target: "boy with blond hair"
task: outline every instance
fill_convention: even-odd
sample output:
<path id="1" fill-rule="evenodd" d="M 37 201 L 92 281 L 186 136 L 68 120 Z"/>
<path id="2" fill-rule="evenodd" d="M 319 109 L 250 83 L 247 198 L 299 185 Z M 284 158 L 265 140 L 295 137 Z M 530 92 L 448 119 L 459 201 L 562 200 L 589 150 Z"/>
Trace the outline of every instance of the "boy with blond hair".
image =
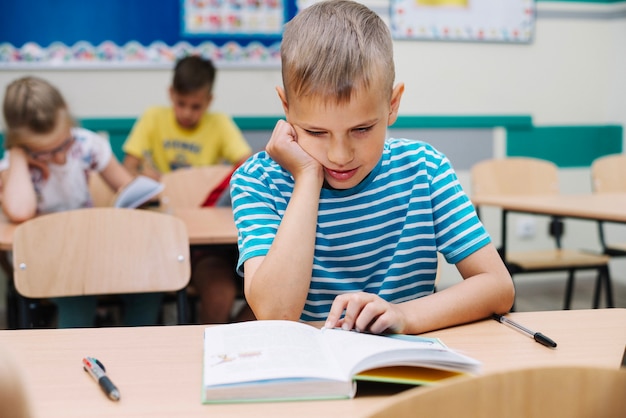
<path id="1" fill-rule="evenodd" d="M 277 123 L 265 150 L 250 159 L 232 176 L 231 195 L 239 238 L 239 272 L 243 274 L 246 297 L 257 318 L 324 321 L 326 326 L 377 333 L 390 332 L 415 334 L 484 318 L 495 312 L 506 312 L 514 301 L 514 288 L 509 274 L 445 156 L 426 143 L 402 139 L 386 139 L 387 127 L 395 122 L 404 88 L 403 83 L 394 84 L 393 46 L 389 30 L 375 13 L 357 2 L 339 0 L 316 3 L 303 11 L 286 25 L 281 47 L 283 87 L 277 89 L 287 119 Z M 434 293 L 437 264 L 437 251 L 457 267 L 464 281 Z"/>

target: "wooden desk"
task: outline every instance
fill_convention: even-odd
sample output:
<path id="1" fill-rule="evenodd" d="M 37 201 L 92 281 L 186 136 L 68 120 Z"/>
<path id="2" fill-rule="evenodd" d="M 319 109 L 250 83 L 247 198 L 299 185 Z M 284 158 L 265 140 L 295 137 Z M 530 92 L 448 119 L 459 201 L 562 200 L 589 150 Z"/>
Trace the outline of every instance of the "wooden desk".
<path id="1" fill-rule="evenodd" d="M 235 226 L 231 209 L 224 207 L 213 207 L 211 208 L 185 209 L 176 209 L 171 211 L 171 214 L 179 218 L 186 224 L 189 237 L 190 245 L 221 244 L 237 244 L 237 231 Z M 10 223 L 3 214 L 0 214 L 0 250 L 8 251 L 12 249 L 13 234 L 17 224 Z"/>
<path id="2" fill-rule="evenodd" d="M 334 416 L 360 417 L 380 405 L 389 398 L 371 389 L 365 395 L 361 389 L 354 400 L 217 405 L 201 405 L 202 343 L 204 325 L 183 326 L 124 328 L 61 329 L 0 331 L 0 343 L 8 349 L 22 369 L 38 417 L 102 417 L 113 416 L 190 417 L 199 416 L 312 417 L 316 418 Z M 557 349 L 548 349 L 517 331 L 490 319 L 423 335 L 441 338 L 450 347 L 482 361 L 485 373 L 537 366 L 563 366 L 570 365 L 619 368 L 626 344 L 626 309 L 587 310 L 513 313 L 511 318 L 532 329 L 543 332 L 558 343 Z M 81 360 L 84 355 L 94 356 L 104 363 L 111 378 L 121 391 L 121 401 L 117 403 L 108 400 L 94 381 L 82 369 Z M 377 390 L 389 390 L 390 385 L 382 385 Z"/>
<path id="3" fill-rule="evenodd" d="M 583 219 L 622 223 L 626 223 L 626 193 L 608 193 L 604 194 L 562 195 L 538 196 L 510 196 L 500 195 L 473 197 L 471 199 L 475 206 L 495 206 L 507 211 Z"/>
<path id="4" fill-rule="evenodd" d="M 489 195 L 472 197 L 472 201 L 475 206 L 494 206 L 502 209 L 501 226 L 501 244 L 499 251 L 506 264 L 507 246 L 507 216 L 509 212 L 513 212 L 552 216 L 556 218 L 572 218 L 588 220 L 621 223 L 626 223 L 626 193 L 605 193 L 600 194 L 527 196 Z M 614 307 L 612 286 L 608 277 L 605 283 L 607 302 L 607 306 Z M 595 304 L 599 303 L 601 288 L 597 288 L 595 294 Z M 559 232 L 556 236 L 557 243 L 560 243 L 561 236 Z"/>
<path id="5" fill-rule="evenodd" d="M 174 209 L 172 215 L 178 217 L 186 224 L 189 237 L 190 245 L 225 244 L 237 244 L 237 230 L 235 225 L 231 208 L 223 207 L 213 207 L 209 208 L 187 209 Z"/>

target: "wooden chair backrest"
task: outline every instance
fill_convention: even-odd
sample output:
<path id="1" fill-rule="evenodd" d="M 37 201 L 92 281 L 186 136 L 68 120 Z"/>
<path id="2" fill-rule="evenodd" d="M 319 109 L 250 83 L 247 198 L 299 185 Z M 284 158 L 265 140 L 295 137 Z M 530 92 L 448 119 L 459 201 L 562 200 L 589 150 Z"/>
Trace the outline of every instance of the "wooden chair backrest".
<path id="1" fill-rule="evenodd" d="M 608 417 L 623 417 L 626 411 L 626 369 L 606 369 L 587 367 L 551 367 L 543 368 L 523 369 L 486 375 L 477 377 L 463 377 L 441 385 L 428 388 L 420 387 L 414 388 L 393 397 L 383 407 L 368 416 L 372 418 L 404 418 L 420 416 L 431 418 L 463 417 L 468 418 L 496 417 L 519 418 L 558 417 L 579 418 Z"/>
<path id="2" fill-rule="evenodd" d="M 545 160 L 522 157 L 509 157 L 511 158 L 493 159 L 476 163 L 471 169 L 472 196 L 487 195 L 538 195 L 555 194 L 559 192 L 558 170 L 555 164 Z"/>
<path id="3" fill-rule="evenodd" d="M 626 192 L 626 154 L 613 154 L 595 159 L 591 167 L 592 183 L 593 190 L 598 193 L 621 192 Z"/>
<path id="4" fill-rule="evenodd" d="M 210 192 L 223 181 L 226 176 L 230 175 L 233 167 L 229 165 L 215 165 L 211 166 L 206 166 L 175 170 L 164 174 L 161 180 L 165 187 L 161 195 L 161 206 L 171 208 L 196 208 L 200 207 L 207 197 Z"/>
<path id="5" fill-rule="evenodd" d="M 136 293 L 140 292 L 175 291 L 184 288 L 190 280 L 189 243 L 185 224 L 173 216 L 145 210 L 106 208 L 89 208 L 43 215 L 20 224 L 14 231 L 13 256 L 15 286 L 21 295 L 33 298 L 44 298 L 66 296 Z"/>

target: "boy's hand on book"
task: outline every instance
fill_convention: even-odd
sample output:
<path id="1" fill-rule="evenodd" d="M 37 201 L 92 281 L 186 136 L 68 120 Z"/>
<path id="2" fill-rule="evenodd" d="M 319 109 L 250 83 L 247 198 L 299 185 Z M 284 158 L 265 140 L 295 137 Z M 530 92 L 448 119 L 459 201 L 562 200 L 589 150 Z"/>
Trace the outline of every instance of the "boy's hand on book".
<path id="1" fill-rule="evenodd" d="M 353 293 L 348 293 L 337 296 L 333 302 L 325 326 L 327 328 L 332 328 L 339 327 L 346 330 L 354 329 L 360 332 L 368 332 L 379 334 L 386 332 L 400 333 L 404 330 L 406 321 L 403 313 L 397 305 L 388 302 L 376 295 L 364 292 L 357 292 Z M 341 316 L 345 310 L 345 316 Z"/>
<path id="2" fill-rule="evenodd" d="M 297 133 L 293 126 L 284 120 L 278 120 L 271 137 L 266 146 L 266 151 L 270 157 L 278 163 L 282 167 L 291 173 L 296 180 L 305 172 L 313 171 L 317 174 L 320 180 L 320 188 L 323 180 L 323 169 L 320 163 L 307 153 L 298 142 L 298 138 Z"/>

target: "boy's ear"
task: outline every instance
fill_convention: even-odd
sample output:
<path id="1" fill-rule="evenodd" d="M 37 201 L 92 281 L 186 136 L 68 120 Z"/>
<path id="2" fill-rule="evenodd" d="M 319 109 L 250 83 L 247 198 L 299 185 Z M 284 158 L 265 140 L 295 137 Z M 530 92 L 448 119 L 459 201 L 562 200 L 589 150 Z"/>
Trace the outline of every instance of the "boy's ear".
<path id="1" fill-rule="evenodd" d="M 404 83 L 399 83 L 393 88 L 390 103 L 389 117 L 388 118 L 387 126 L 393 125 L 397 119 L 401 100 L 402 96 L 404 92 Z"/>
<path id="2" fill-rule="evenodd" d="M 288 105 L 286 97 L 286 94 L 283 88 L 277 85 L 276 90 L 276 91 L 281 101 L 281 103 L 286 117 L 288 114 Z"/>

